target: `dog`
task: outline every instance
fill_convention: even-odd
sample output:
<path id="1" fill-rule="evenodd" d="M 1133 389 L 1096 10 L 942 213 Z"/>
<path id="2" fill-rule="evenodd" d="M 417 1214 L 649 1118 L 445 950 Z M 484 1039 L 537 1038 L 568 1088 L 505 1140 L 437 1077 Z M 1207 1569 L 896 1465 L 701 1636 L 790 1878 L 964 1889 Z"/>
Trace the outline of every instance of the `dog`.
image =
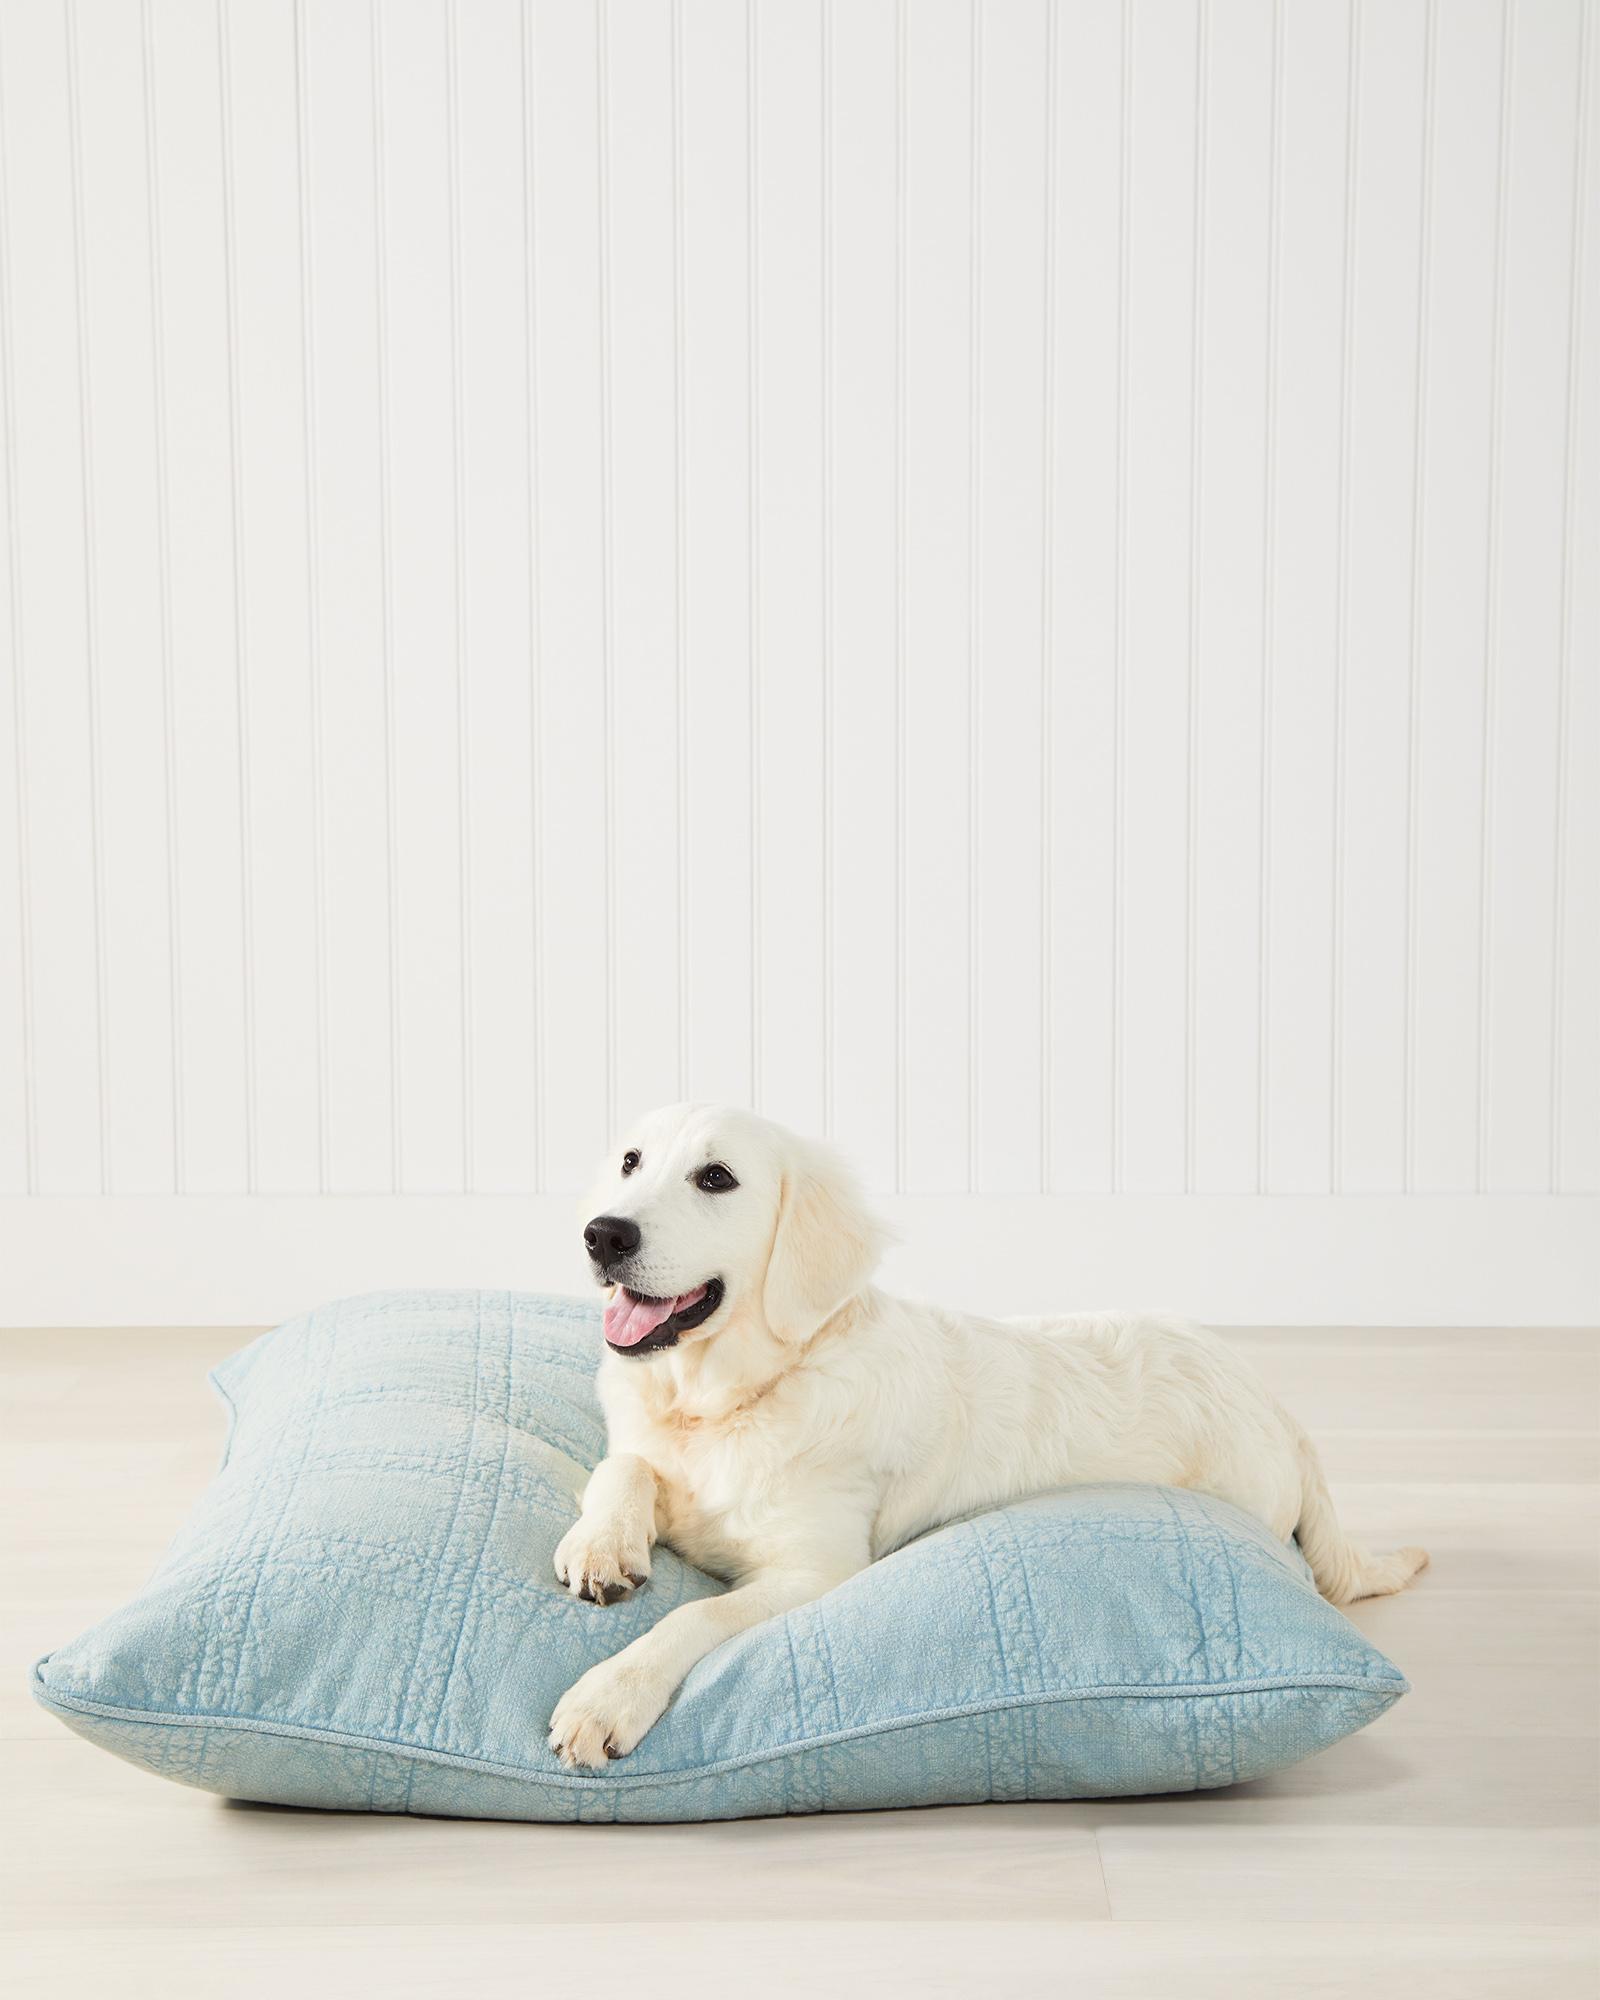
<path id="1" fill-rule="evenodd" d="M 724 1594 L 684 1604 L 577 1680 L 554 1709 L 548 1744 L 567 1766 L 599 1769 L 636 1748 L 696 1662 L 734 1634 L 816 1598 L 911 1538 L 963 1514 L 1076 1483 L 1128 1481 L 1192 1488 L 1246 1509 L 1285 1541 L 1296 1536 L 1321 1592 L 1336 1605 L 1401 1590 L 1428 1561 L 1421 1548 L 1371 1554 L 1343 1534 L 1312 1442 L 1245 1363 L 1206 1329 L 1174 1317 L 1119 1312 L 998 1320 L 889 1297 L 870 1283 L 885 1239 L 847 1170 L 829 1150 L 746 1111 L 685 1104 L 659 1109 L 636 1126 L 603 1168 L 582 1234 L 597 1282 L 609 1289 L 598 1383 L 609 1448 L 584 1490 L 579 1519 L 555 1550 L 555 1576 L 573 1596 L 609 1606 L 646 1583 L 656 1540 L 732 1585 Z"/>

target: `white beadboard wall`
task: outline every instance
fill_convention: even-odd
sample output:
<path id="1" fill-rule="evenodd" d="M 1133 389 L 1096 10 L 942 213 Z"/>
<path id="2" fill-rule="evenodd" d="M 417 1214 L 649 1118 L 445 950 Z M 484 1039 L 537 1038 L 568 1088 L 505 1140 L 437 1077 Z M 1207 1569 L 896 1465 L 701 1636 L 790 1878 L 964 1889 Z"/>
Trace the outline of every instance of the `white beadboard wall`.
<path id="1" fill-rule="evenodd" d="M 0 1319 L 266 1318 L 326 1289 L 402 1277 L 569 1284 L 570 1194 L 629 1110 L 683 1095 L 744 1101 L 842 1142 L 901 1223 L 906 1271 L 1020 1305 L 1090 1282 L 1235 1318 L 1600 1318 L 1600 20 L 1592 0 L 30 0 L 0 0 L 0 381 L 5 447 L 0 544 Z"/>

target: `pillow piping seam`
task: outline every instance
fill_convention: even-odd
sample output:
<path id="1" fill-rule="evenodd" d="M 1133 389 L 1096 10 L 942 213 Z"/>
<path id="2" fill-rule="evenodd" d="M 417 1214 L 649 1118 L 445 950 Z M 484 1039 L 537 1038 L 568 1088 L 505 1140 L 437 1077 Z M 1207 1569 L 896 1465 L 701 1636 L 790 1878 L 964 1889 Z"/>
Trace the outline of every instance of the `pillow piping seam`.
<path id="1" fill-rule="evenodd" d="M 1271 1677 L 1169 1689 L 1129 1684 L 1011 1695 L 921 1712 L 826 1732 L 813 1738 L 677 1772 L 604 1775 L 606 1783 L 629 1790 L 697 1781 L 849 1742 L 906 1729 L 1014 1709 L 1105 1699 L 1218 1699 L 1242 1694 L 1296 1692 L 1325 1688 L 1363 1693 L 1382 1698 L 1385 1708 L 1410 1690 L 1403 1676 L 1393 1683 L 1352 1675 L 1320 1675 Z M 601 1780 L 488 1759 L 310 1724 L 289 1724 L 247 1716 L 220 1716 L 137 1710 L 44 1691 L 39 1672 L 48 1656 L 34 1668 L 33 1697 L 45 1708 L 159 1728 L 230 1729 L 369 1750 L 376 1749 L 458 1769 L 529 1783 L 585 1790 Z"/>

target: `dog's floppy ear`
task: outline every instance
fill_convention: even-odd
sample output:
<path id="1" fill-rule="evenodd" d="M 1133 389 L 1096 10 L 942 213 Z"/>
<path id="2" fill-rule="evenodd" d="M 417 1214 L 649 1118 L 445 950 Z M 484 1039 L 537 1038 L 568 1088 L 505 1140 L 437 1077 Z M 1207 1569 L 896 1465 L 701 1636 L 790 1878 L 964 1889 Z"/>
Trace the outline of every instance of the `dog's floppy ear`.
<path id="1" fill-rule="evenodd" d="M 796 1145 L 784 1166 L 776 1227 L 765 1280 L 763 1308 L 767 1324 L 780 1339 L 802 1342 L 867 1281 L 877 1263 L 885 1233 L 868 1211 L 857 1185 L 844 1165 L 822 1147 Z"/>

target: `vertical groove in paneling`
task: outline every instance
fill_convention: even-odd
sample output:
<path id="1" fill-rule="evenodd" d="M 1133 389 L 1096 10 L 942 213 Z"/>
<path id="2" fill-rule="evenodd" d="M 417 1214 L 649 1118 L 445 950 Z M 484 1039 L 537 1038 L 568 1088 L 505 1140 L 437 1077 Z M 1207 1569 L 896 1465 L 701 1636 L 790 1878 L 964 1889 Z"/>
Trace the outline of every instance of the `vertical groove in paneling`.
<path id="1" fill-rule="evenodd" d="M 452 553 L 454 612 L 453 631 L 457 745 L 458 919 L 462 1188 L 471 1193 L 476 1177 L 473 1032 L 471 779 L 470 754 L 469 610 L 466 583 L 468 534 L 461 312 L 461 224 L 458 18 L 456 0 L 446 0 L 445 18 L 449 257 L 452 466 Z"/>
<path id="2" fill-rule="evenodd" d="M 1477 1014 L 1477 1104 L 1475 1186 L 1479 1193 L 1486 1190 L 1489 1176 L 1492 973 L 1493 924 L 1492 911 L 1495 772 L 1494 737 L 1498 692 L 1499 652 L 1502 429 L 1506 243 L 1506 224 L 1511 163 L 1511 112 L 1515 49 L 1514 0 L 1502 0 L 1501 76 L 1496 174 L 1487 548 L 1485 566 L 1485 643 L 1483 684 Z"/>
<path id="3" fill-rule="evenodd" d="M 1416 1114 L 1416 1030 L 1418 862 L 1418 800 L 1421 727 L 1421 665 L 1423 638 L 1422 552 L 1426 521 L 1426 444 L 1428 432 L 1428 352 L 1434 156 L 1434 85 L 1436 62 L 1437 20 L 1435 0 L 1427 0 L 1424 31 L 1420 247 L 1417 264 L 1415 377 L 1413 398 L 1411 555 L 1407 699 L 1406 850 L 1402 1144 L 1402 1188 L 1409 1193 L 1413 1187 Z"/>
<path id="4" fill-rule="evenodd" d="M 541 553 L 538 395 L 539 293 L 535 278 L 533 87 L 533 43 L 530 14 L 534 0 L 522 0 L 519 17 L 520 37 L 524 292 L 527 335 L 526 370 L 526 489 L 530 542 L 529 581 L 529 770 L 531 801 L 529 865 L 533 953 L 533 1018 L 531 1024 L 533 1084 L 532 1192 L 542 1193 L 546 1185 L 543 1112 L 545 1089 L 545 953 L 543 941 L 543 870 L 545 849 L 541 826 L 544 798 L 542 775 L 543 719 L 542 692 L 543 664 L 540 616 Z"/>
<path id="5" fill-rule="evenodd" d="M 616 697 L 612 474 L 612 396 L 609 63 L 609 0 L 596 0 L 596 198 L 600 411 L 600 618 L 602 699 L 604 854 L 602 858 L 605 897 L 603 986 L 606 1028 L 606 1062 L 604 1088 L 604 1124 L 608 1144 L 617 1120 L 617 940 Z"/>
<path id="6" fill-rule="evenodd" d="M 1197 25 L 1192 224 L 1194 251 L 1191 288 L 1189 564 L 1188 568 L 1185 799 L 1186 850 L 1184 943 L 1185 996 L 1183 1191 L 1193 1191 L 1195 1184 L 1196 1070 L 1196 925 L 1198 849 L 1198 743 L 1201 684 L 1199 650 L 1202 598 L 1202 490 L 1205 440 L 1203 415 L 1205 350 L 1207 181 L 1210 37 L 1210 0 L 1200 0 Z"/>
<path id="7" fill-rule="evenodd" d="M 907 1043 L 908 1033 L 907 902 L 908 840 L 907 828 L 907 371 L 908 367 L 907 296 L 908 167 L 907 162 L 907 0 L 896 0 L 895 43 L 895 512 L 894 535 L 895 563 L 895 918 L 895 1191 L 905 1191 L 907 1174 Z"/>
<path id="8" fill-rule="evenodd" d="M 746 0 L 746 36 L 747 404 L 748 449 L 747 482 L 749 705 L 750 839 L 750 1105 L 759 1111 L 762 1102 L 763 1014 L 762 856 L 763 846 L 761 663 L 761 351 L 759 202 L 761 179 L 759 117 L 759 0 Z"/>
<path id="9" fill-rule="evenodd" d="M 73 234 L 75 327 L 80 446 L 80 471 L 84 568 L 90 792 L 94 956 L 96 989 L 96 1067 L 100 1192 L 109 1193 L 109 1031 L 106 950 L 104 827 L 101 726 L 99 585 L 95 512 L 95 471 L 93 415 L 88 362 L 88 323 L 90 308 L 86 262 L 77 8 L 73 0 L 66 0 L 65 28 Z"/>
<path id="10" fill-rule="evenodd" d="M 690 911 L 687 798 L 689 609 L 687 591 L 687 554 L 688 532 L 686 458 L 686 320 L 684 294 L 685 193 L 682 25 L 682 0 L 672 1 L 673 273 L 674 354 L 674 541 L 675 603 L 676 831 L 678 1042 L 678 1097 L 686 1096 L 689 1058 L 689 989 L 688 938 Z"/>
<path id="11" fill-rule="evenodd" d="M 1050 1022 L 1054 984 L 1054 857 L 1056 850 L 1056 701 L 1056 367 L 1056 66 L 1060 37 L 1057 0 L 1046 0 L 1044 19 L 1044 379 L 1044 422 L 1040 439 L 1040 479 L 1042 483 L 1042 535 L 1040 541 L 1040 632 L 1038 688 L 1038 739 L 1040 743 L 1040 869 L 1038 873 L 1038 933 L 1040 937 L 1040 1006 L 1038 1021 L 1038 1191 L 1048 1195 L 1054 1172 L 1050 1107 L 1054 1101 L 1054 1036 Z"/>
<path id="12" fill-rule="evenodd" d="M 157 519 L 163 720 L 164 791 L 172 1048 L 174 1193 L 184 1193 L 187 1184 L 185 1093 L 183 1058 L 185 1037 L 181 974 L 182 952 L 182 900 L 178 861 L 183 830 L 176 785 L 175 711 L 168 419 L 166 393 L 165 308 L 163 281 L 163 222 L 157 140 L 158 100 L 156 92 L 153 0 L 141 0 L 141 87 L 144 118 L 146 191 L 150 233 L 149 287 L 152 341 L 152 388 L 155 416 Z"/>
<path id="13" fill-rule="evenodd" d="M 968 571 L 969 580 L 967 825 L 968 855 L 967 951 L 968 965 L 967 1148 L 967 1192 L 979 1189 L 980 999 L 981 899 L 980 895 L 981 713 L 979 690 L 981 611 L 982 377 L 983 285 L 982 177 L 983 108 L 982 104 L 983 0 L 971 0 L 970 244 L 969 295 Z"/>
<path id="14" fill-rule="evenodd" d="M 6 119 L 0 115 L 0 397 L 3 401 L 4 438 L 3 465 L 7 507 L 7 552 L 9 575 L 9 631 L 12 682 L 19 929 L 18 941 L 21 1053 L 24 1118 L 25 1192 L 37 1192 L 37 1118 L 34 1058 L 31 899 L 32 864 L 30 844 L 27 709 L 23 672 L 22 580 L 18 481 L 16 475 L 16 402 L 14 382 L 15 323 L 11 286 L 11 247 L 10 197 L 15 178 Z M 4 75 L 4 46 L 0 40 L 0 75 Z"/>
<path id="15" fill-rule="evenodd" d="M 404 1028 L 399 967 L 403 904 L 398 852 L 393 641 L 394 597 L 391 472 L 388 243 L 389 237 L 384 112 L 382 0 L 370 0 L 375 236 L 375 315 L 379 449 L 378 483 L 381 584 L 380 648 L 382 661 L 384 796 L 388 914 L 386 983 L 390 1104 L 390 1192 L 401 1192 L 404 1118 L 401 1052 Z"/>
<path id="16" fill-rule="evenodd" d="M 1122 0 L 1119 80 L 1118 255 L 1116 425 L 1115 553 L 1113 667 L 1111 993 L 1111 1192 L 1121 1191 L 1123 1171 L 1123 1110 L 1125 943 L 1123 908 L 1125 830 L 1124 821 L 1124 760 L 1127 623 L 1127 573 L 1130 234 L 1130 196 L 1132 165 L 1132 70 L 1133 0 Z"/>
<path id="17" fill-rule="evenodd" d="M 1343 986 L 1346 701 L 1349 622 L 1352 361 L 1359 176 L 1361 20 L 1363 0 L 1350 0 L 1346 93 L 1338 433 L 1339 445 L 1335 611 L 1332 793 L 1334 816 L 1331 893 L 1329 911 L 1331 976 L 1329 1070 L 1330 1110 L 1328 1179 L 1330 1192 L 1340 1193 L 1343 1179 L 1342 1120 L 1343 1080 Z"/>
<path id="18" fill-rule="evenodd" d="M 832 119 L 833 75 L 833 0 L 822 0 L 821 21 L 821 309 L 823 466 L 822 493 L 823 618 L 822 843 L 823 1126 L 825 1135 L 832 1136 L 835 1114 L 835 925 L 834 732 L 836 724 L 835 625 L 836 602 L 834 549 L 835 479 L 834 173 Z"/>
<path id="19" fill-rule="evenodd" d="M 1263 485 L 1262 650 L 1259 721 L 1261 753 L 1259 810 L 1258 1017 L 1257 1146 L 1256 1192 L 1269 1192 L 1271 968 L 1270 912 L 1272 892 L 1273 730 L 1276 624 L 1277 481 L 1278 477 L 1277 400 L 1281 260 L 1283 47 L 1282 0 L 1273 0 L 1269 177 L 1266 359 Z"/>
<path id="20" fill-rule="evenodd" d="M 310 233 L 312 175 L 307 94 L 305 0 L 294 0 L 293 27 L 295 82 L 296 195 L 301 300 L 301 393 L 305 492 L 308 646 L 311 717 L 311 775 L 313 874 L 313 976 L 316 1028 L 315 1052 L 317 1192 L 328 1191 L 328 1056 L 326 815 L 320 596 L 320 540 L 317 464 L 315 308 Z"/>
<path id="21" fill-rule="evenodd" d="M 1578 431 L 1579 382 L 1584 333 L 1582 304 L 1585 273 L 1584 201 L 1588 182 L 1591 103 L 1589 48 L 1593 9 L 1583 5 L 1578 12 L 1578 106 L 1574 139 L 1573 202 L 1568 258 L 1571 274 L 1565 402 L 1566 430 L 1562 509 L 1561 599 L 1558 674 L 1555 790 L 1555 838 L 1550 1035 L 1550 1154 L 1548 1192 L 1564 1192 L 1565 973 L 1568 890 L 1568 805 L 1572 787 L 1571 699 L 1573 600 L 1578 566 L 1573 546 L 1579 464 Z"/>
<path id="22" fill-rule="evenodd" d="M 244 1092 L 246 1192 L 255 1192 L 258 1180 L 257 1115 L 257 1055 L 253 901 L 253 843 L 250 736 L 250 675 L 248 662 L 241 443 L 234 161 L 228 0 L 217 0 L 218 99 L 221 141 L 224 301 L 226 319 L 229 492 L 236 730 L 235 741 L 238 787 L 244 1054 Z"/>

